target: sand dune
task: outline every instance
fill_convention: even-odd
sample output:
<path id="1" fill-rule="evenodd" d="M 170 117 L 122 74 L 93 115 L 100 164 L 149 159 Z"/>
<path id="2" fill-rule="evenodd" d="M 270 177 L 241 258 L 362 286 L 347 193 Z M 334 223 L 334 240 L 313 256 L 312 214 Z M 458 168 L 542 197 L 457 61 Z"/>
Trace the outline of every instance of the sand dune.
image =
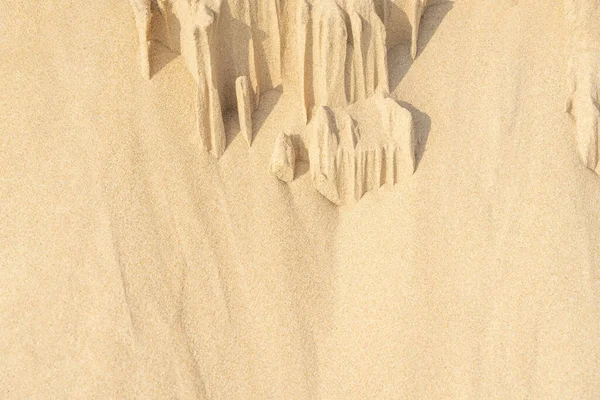
<path id="1" fill-rule="evenodd" d="M 155 39 L 149 43 L 150 81 L 141 74 L 137 24 L 129 1 L 81 2 L 6 2 L 0 15 L 0 356 L 0 398 L 366 399 L 600 399 L 600 180 L 593 170 L 593 120 L 588 111 L 595 87 L 574 95 L 573 119 L 565 109 L 574 75 L 591 84 L 595 62 L 581 58 L 569 42 L 581 27 L 566 18 L 563 1 L 465 0 L 430 2 L 420 23 L 417 58 L 411 57 L 410 24 L 390 32 L 399 42 L 386 53 L 390 96 L 413 116 L 416 170 L 395 183 L 367 192 L 358 202 L 337 206 L 313 188 L 309 163 L 301 160 L 295 164 L 294 180 L 285 184 L 268 171 L 276 137 L 306 123 L 304 98 L 285 86 L 287 69 L 266 84 L 250 120 L 254 130 L 250 147 L 238 120 L 235 78 L 224 97 L 232 106 L 222 110 L 225 138 L 219 159 L 205 149 L 198 134 L 197 83 L 186 60 Z M 283 66 L 298 53 L 286 47 L 280 56 Z M 282 8 L 282 21 L 295 20 L 297 12 Z"/>

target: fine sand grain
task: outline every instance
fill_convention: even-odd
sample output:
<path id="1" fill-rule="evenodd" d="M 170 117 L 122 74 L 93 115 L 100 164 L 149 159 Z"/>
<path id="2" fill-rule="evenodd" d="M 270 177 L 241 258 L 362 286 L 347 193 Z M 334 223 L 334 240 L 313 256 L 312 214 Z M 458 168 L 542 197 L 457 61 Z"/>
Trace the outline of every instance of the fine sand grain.
<path id="1" fill-rule="evenodd" d="M 600 399 L 600 178 L 581 163 L 573 123 L 565 111 L 568 31 L 562 0 L 460 0 L 430 4 L 421 22 L 417 58 L 412 59 L 408 40 L 388 51 L 389 91 L 412 115 L 415 124 L 416 172 L 394 185 L 367 193 L 355 204 L 337 207 L 312 188 L 308 163 L 297 163 L 293 182 L 283 183 L 268 171 L 277 135 L 304 122 L 302 99 L 278 88 L 264 92 L 250 122 L 255 127 L 249 148 L 246 119 L 241 133 L 236 112 L 224 114 L 227 146 L 220 159 L 202 150 L 197 138 L 196 85 L 183 60 L 153 41 L 149 50 L 156 69 L 148 82 L 140 73 L 137 25 L 128 1 L 4 1 L 0 13 L 0 398 L 286 399 Z"/>

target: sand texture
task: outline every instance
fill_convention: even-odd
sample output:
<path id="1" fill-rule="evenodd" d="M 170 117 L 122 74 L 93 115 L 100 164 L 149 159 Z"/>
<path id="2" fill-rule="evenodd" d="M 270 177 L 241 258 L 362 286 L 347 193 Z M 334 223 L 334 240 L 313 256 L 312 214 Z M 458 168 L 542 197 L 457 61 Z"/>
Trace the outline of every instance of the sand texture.
<path id="1" fill-rule="evenodd" d="M 263 0 L 7 1 L 0 13 L 0 399 L 10 399 L 600 399 L 600 169 L 598 139 L 600 67 L 600 1 L 596 0 Z"/>

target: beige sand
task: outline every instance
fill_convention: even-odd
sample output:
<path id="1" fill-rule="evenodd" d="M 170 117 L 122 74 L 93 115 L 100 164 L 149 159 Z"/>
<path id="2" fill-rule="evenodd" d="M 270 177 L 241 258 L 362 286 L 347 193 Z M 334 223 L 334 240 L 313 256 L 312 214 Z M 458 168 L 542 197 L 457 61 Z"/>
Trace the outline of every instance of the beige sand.
<path id="1" fill-rule="evenodd" d="M 408 40 L 388 52 L 390 91 L 413 115 L 417 140 L 417 171 L 396 185 L 367 193 L 358 203 L 338 208 L 312 188 L 307 164 L 297 164 L 295 180 L 286 185 L 269 173 L 269 163 L 277 135 L 303 122 L 302 99 L 276 90 L 265 92 L 253 117 L 254 135 L 250 149 L 234 113 L 226 115 L 227 147 L 220 159 L 200 150 L 197 134 L 196 85 L 182 58 L 171 56 L 155 43 L 149 48 L 157 69 L 149 82 L 140 75 L 136 24 L 128 1 L 69 2 L 8 0 L 0 12 L 0 398 L 389 399 L 600 399 L 600 179 L 581 163 L 573 122 L 563 107 L 569 90 L 567 78 L 569 31 L 561 0 L 459 0 L 430 6 L 422 20 L 418 55 L 413 63 Z"/>

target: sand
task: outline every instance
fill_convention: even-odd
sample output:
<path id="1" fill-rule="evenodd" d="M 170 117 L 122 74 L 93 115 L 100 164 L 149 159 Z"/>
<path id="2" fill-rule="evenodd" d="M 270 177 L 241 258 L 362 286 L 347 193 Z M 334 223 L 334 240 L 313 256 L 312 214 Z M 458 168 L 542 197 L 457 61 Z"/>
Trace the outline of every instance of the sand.
<path id="1" fill-rule="evenodd" d="M 367 193 L 355 204 L 337 207 L 312 188 L 307 163 L 296 165 L 296 179 L 287 185 L 269 173 L 269 161 L 278 134 L 303 122 L 301 99 L 278 89 L 265 92 L 252 119 L 255 129 L 251 148 L 239 130 L 236 114 L 226 114 L 227 148 L 219 159 L 200 149 L 196 133 L 195 83 L 182 59 L 151 45 L 159 69 L 148 82 L 140 73 L 136 25 L 129 2 L 117 0 L 95 2 L 7 1 L 0 12 L 0 374 L 0 398 L 365 399 L 600 399 L 600 178 L 581 162 L 573 122 L 565 110 L 568 30 L 561 1 L 466 0 L 430 5 L 422 19 L 418 56 L 412 61 L 409 41 L 388 52 L 390 91 L 413 115 L 418 143 L 416 172 L 395 185 Z"/>

